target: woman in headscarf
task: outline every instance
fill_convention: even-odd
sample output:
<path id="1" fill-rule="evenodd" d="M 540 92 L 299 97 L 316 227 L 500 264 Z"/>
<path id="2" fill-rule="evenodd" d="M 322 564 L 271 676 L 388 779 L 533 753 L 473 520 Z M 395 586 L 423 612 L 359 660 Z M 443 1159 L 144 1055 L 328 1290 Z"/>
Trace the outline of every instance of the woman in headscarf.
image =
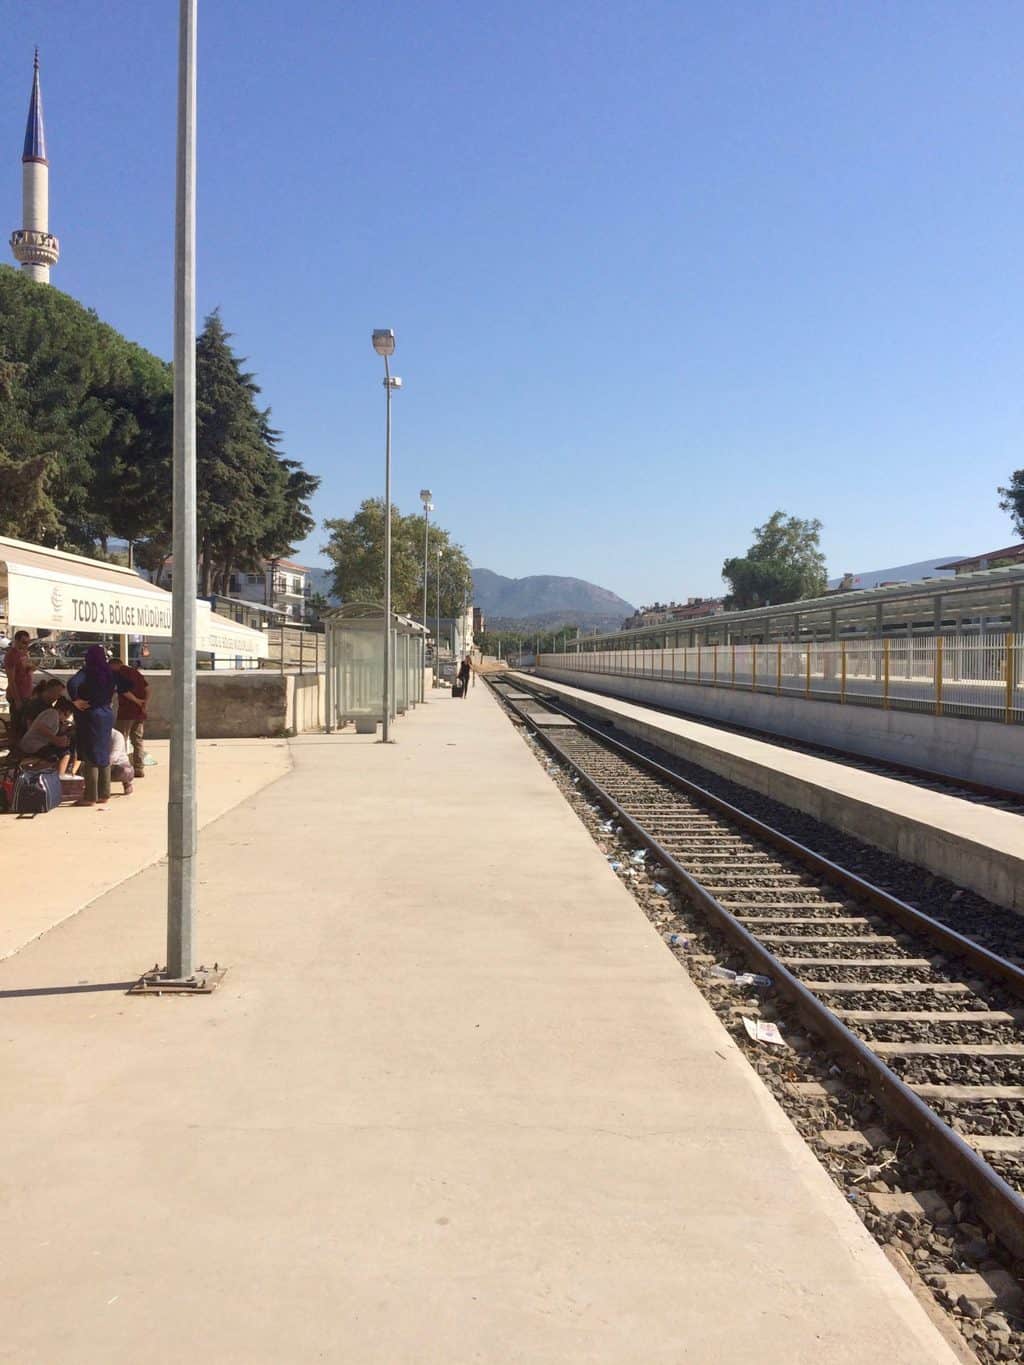
<path id="1" fill-rule="evenodd" d="M 83 667 L 68 681 L 67 690 L 76 710 L 76 746 L 85 782 L 84 794 L 78 805 L 106 804 L 110 794 L 110 744 L 113 721 L 112 699 L 115 691 L 114 677 L 108 663 L 106 653 L 101 645 L 93 645 L 86 652 Z"/>

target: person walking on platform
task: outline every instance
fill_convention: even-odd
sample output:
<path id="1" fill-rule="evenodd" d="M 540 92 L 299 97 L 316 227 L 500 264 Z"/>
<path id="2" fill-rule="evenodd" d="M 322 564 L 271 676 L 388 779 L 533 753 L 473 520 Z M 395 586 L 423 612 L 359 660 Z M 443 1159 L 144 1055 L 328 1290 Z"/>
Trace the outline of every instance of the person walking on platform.
<path id="1" fill-rule="evenodd" d="M 110 794 L 110 744 L 113 719 L 112 701 L 115 690 L 114 676 L 108 663 L 106 653 L 101 645 L 93 645 L 87 650 L 83 667 L 68 681 L 68 692 L 77 711 L 76 724 L 77 747 L 85 783 L 84 795 L 77 805 L 107 804 Z"/>
<path id="2" fill-rule="evenodd" d="M 461 686 L 461 696 L 464 700 L 468 693 L 471 671 L 471 667 L 468 655 L 464 657 L 459 669 L 458 676 Z"/>
<path id="3" fill-rule="evenodd" d="M 110 663 L 118 696 L 116 727 L 124 736 L 131 749 L 131 760 L 134 776 L 141 779 L 145 776 L 144 729 L 149 688 L 148 682 L 139 670 L 126 664 L 118 658 L 112 658 Z"/>

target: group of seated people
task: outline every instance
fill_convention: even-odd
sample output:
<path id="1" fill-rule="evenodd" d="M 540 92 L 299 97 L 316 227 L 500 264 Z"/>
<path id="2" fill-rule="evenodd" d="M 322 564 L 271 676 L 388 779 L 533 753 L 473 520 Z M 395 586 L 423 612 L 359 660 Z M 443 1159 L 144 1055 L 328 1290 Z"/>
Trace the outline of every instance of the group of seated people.
<path id="1" fill-rule="evenodd" d="M 118 659 L 110 659 L 100 644 L 89 648 L 82 667 L 67 683 L 51 677 L 34 684 L 34 669 L 28 654 L 29 633 L 20 631 L 4 657 L 11 720 L 9 728 L 10 762 L 30 761 L 50 763 L 63 777 L 80 774 L 85 788 L 78 805 L 89 806 L 108 802 L 112 779 L 122 781 L 126 796 L 132 792 L 135 778 L 145 776 L 144 725 L 149 687 L 143 675 Z M 117 695 L 116 723 L 112 704 Z"/>

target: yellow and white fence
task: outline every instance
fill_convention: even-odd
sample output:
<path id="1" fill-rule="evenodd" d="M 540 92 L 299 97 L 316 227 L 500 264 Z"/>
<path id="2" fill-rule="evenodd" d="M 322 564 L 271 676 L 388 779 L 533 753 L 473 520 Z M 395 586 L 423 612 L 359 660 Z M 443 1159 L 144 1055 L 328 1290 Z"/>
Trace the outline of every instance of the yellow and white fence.
<path id="1" fill-rule="evenodd" d="M 776 643 L 560 653 L 539 656 L 537 667 L 739 689 L 816 700 L 921 711 L 1009 723 L 1024 723 L 1024 634 L 991 634 L 982 636 L 918 637 L 907 639 L 861 639 L 810 644 Z"/>

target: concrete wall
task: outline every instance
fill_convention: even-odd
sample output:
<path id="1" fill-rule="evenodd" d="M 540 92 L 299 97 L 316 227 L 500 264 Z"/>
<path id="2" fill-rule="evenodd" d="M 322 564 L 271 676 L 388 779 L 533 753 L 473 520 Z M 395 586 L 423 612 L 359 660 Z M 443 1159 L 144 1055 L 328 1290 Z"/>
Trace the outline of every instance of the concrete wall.
<path id="1" fill-rule="evenodd" d="M 727 688 L 543 667 L 536 676 L 640 703 L 646 702 L 713 721 L 718 720 L 922 768 L 1014 791 L 1024 792 L 1024 726 L 1012 725 L 850 704 L 841 704 Z"/>
<path id="2" fill-rule="evenodd" d="M 325 680 L 322 674 L 305 674 L 301 675 L 285 675 L 284 681 L 288 690 L 287 708 L 290 715 L 289 728 L 296 734 L 319 730 L 323 728 L 325 717 Z"/>
<path id="3" fill-rule="evenodd" d="M 294 733 L 316 731 L 324 727 L 325 678 L 323 674 L 283 674 L 270 670 L 205 670 L 197 672 L 197 736 L 202 739 L 268 737 L 290 731 Z M 150 688 L 146 734 L 152 738 L 168 738 L 170 733 L 171 677 L 170 672 L 146 672 Z M 51 676 L 67 681 L 70 672 L 59 671 L 44 675 L 37 672 L 35 679 Z"/>

